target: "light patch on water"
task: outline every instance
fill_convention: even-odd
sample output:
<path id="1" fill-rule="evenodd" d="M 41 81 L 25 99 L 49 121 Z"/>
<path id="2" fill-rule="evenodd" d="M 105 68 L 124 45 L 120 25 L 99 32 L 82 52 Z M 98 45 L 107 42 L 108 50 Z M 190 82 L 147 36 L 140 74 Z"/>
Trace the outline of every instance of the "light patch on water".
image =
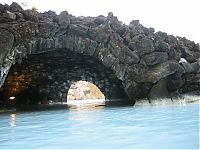
<path id="1" fill-rule="evenodd" d="M 72 108 L 78 108 L 80 109 L 90 107 L 97 107 L 104 106 L 105 104 L 105 99 L 89 99 L 85 100 L 75 100 L 67 101 L 67 105 Z"/>

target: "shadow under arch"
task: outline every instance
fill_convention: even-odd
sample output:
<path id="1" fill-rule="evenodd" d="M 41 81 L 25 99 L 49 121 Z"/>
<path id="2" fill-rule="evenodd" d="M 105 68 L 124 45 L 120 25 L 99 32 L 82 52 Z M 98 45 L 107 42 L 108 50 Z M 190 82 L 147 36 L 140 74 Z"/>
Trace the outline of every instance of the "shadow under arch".
<path id="1" fill-rule="evenodd" d="M 124 90 L 122 85 L 122 81 L 117 78 L 111 70 L 110 68 L 106 68 L 102 63 L 92 57 L 88 55 L 84 55 L 76 52 L 64 49 L 60 49 L 58 50 L 45 52 L 45 53 L 36 54 L 32 54 L 27 58 L 23 60 L 21 64 L 16 64 L 12 66 L 10 70 L 7 78 L 4 84 L 1 89 L 0 94 L 3 90 L 5 100 L 9 99 L 9 97 L 14 96 L 16 97 L 16 101 L 20 104 L 28 104 L 32 102 L 35 98 L 40 97 L 38 100 L 35 100 L 34 104 L 39 103 L 45 103 L 50 100 L 54 102 L 67 102 L 66 96 L 66 91 L 68 91 L 72 82 L 82 80 L 91 82 L 98 86 L 105 96 L 105 99 L 111 100 L 122 99 L 129 99 Z"/>

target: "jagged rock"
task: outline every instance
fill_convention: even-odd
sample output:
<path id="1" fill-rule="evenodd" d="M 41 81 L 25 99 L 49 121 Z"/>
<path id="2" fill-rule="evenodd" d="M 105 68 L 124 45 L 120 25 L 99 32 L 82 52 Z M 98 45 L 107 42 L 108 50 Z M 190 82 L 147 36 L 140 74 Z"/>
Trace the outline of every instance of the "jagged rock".
<path id="1" fill-rule="evenodd" d="M 180 49 L 175 48 L 177 49 L 173 48 L 175 47 L 171 47 L 169 52 L 168 55 L 170 60 L 174 60 L 179 61 L 181 57 L 182 53 L 181 53 Z"/>
<path id="2" fill-rule="evenodd" d="M 152 99 L 168 98 L 170 97 L 169 92 L 167 88 L 167 84 L 168 82 L 166 78 L 164 78 L 158 81 L 158 82 L 153 85 L 149 93 L 149 98 Z"/>
<path id="3" fill-rule="evenodd" d="M 191 64 L 193 73 L 200 73 L 200 58 L 197 60 L 198 61 Z"/>
<path id="4" fill-rule="evenodd" d="M 13 2 L 10 6 L 10 11 L 13 12 L 19 12 L 23 11 L 22 7 L 18 4 L 15 2 Z"/>
<path id="5" fill-rule="evenodd" d="M 133 40 L 130 44 L 129 42 L 129 48 L 134 51 L 136 51 L 136 53 L 140 56 L 142 56 L 143 55 L 154 51 L 153 41 L 151 39 L 147 38 L 141 38 L 141 40 L 139 36 L 137 39 L 135 37 L 134 42 Z"/>
<path id="6" fill-rule="evenodd" d="M 46 12 L 38 14 L 38 17 L 40 22 L 48 23 L 52 24 L 50 23 L 56 22 L 56 18 L 57 16 L 55 12 L 53 11 L 49 11 L 47 12 Z"/>
<path id="7" fill-rule="evenodd" d="M 144 61 L 146 65 L 150 66 L 153 65 L 159 64 L 167 61 L 168 60 L 168 56 L 167 53 L 163 52 L 152 52 L 154 53 L 147 54 L 142 57 L 142 61 Z"/>
<path id="8" fill-rule="evenodd" d="M 88 56 L 87 60 L 77 59 L 77 64 L 86 65 L 85 62 L 89 63 L 90 58 L 98 61 L 104 68 L 95 73 L 95 77 L 104 72 L 105 68 L 110 70 L 111 73 L 104 75 L 101 80 L 110 76 L 115 77 L 119 89 L 123 88 L 130 99 L 140 98 L 149 96 L 152 97 L 160 97 L 168 95 L 168 93 L 182 93 L 189 92 L 194 90 L 198 91 L 200 88 L 199 84 L 200 62 L 200 49 L 199 45 L 185 38 L 176 37 L 160 31 L 156 33 L 153 28 L 147 28 L 141 25 L 139 20 L 134 20 L 128 25 L 121 23 L 113 13 L 109 13 L 107 17 L 102 16 L 94 17 L 76 17 L 65 11 L 58 15 L 52 11 L 40 13 L 35 10 L 24 10 L 16 3 L 12 3 L 11 6 L 5 5 L 0 5 L 0 36 L 1 40 L 0 51 L 0 70 L 1 74 L 0 83 L 0 88 L 3 83 L 11 65 L 17 62 L 23 63 L 29 55 L 34 54 L 38 56 L 43 53 L 45 53 L 44 57 L 49 56 L 54 57 L 49 54 L 55 50 L 55 65 L 50 66 L 55 69 L 60 67 L 59 62 L 61 61 L 56 58 L 62 52 L 70 52 L 80 55 Z M 30 71 L 30 79 L 39 84 L 44 87 L 45 76 L 52 76 L 52 74 L 38 73 Z M 66 93 L 60 93 L 56 88 L 60 83 L 56 81 L 53 85 L 49 85 L 41 90 L 48 95 L 48 92 L 55 93 L 53 97 L 63 97 Z M 74 69 L 73 76 L 67 76 L 72 83 L 76 79 L 86 79 L 85 74 L 79 78 L 78 72 L 87 73 L 79 69 Z M 30 84 L 29 79 L 24 78 L 23 84 Z M 96 68 L 96 62 L 89 67 Z M 35 66 L 34 62 L 29 62 L 29 65 Z M 180 59 L 185 59 L 187 62 L 181 62 Z M 103 90 L 109 91 L 108 86 Z M 65 59 L 70 59 L 66 54 Z M 51 78 L 52 82 L 57 79 Z M 16 76 L 11 73 L 9 76 Z M 58 89 L 68 89 L 68 87 Z M 57 75 L 62 74 L 60 71 Z M 109 79 L 105 83 L 110 82 Z M 102 87 L 101 83 L 98 87 Z M 163 88 L 159 89 L 160 85 Z M 51 60 L 46 59 L 47 62 Z M 94 74 L 89 75 L 93 77 Z M 11 84 L 6 82 L 7 85 Z M 53 73 L 51 71 L 47 73 Z M 67 68 L 65 71 L 68 72 Z"/>
<path id="9" fill-rule="evenodd" d="M 111 31 L 111 27 L 110 29 L 109 25 L 104 25 L 99 29 L 89 28 L 87 34 L 90 39 L 94 39 L 96 41 L 100 43 L 104 43 L 103 44 L 107 43 L 110 36 Z"/>
<path id="10" fill-rule="evenodd" d="M 16 14 L 9 11 L 5 11 L 7 12 L 3 13 L 3 16 L 8 19 L 13 20 L 17 19 L 16 18 Z"/>
<path id="11" fill-rule="evenodd" d="M 62 28 L 63 28 L 67 27 L 70 23 L 70 19 L 69 15 L 67 11 L 62 11 L 64 12 L 61 12 L 58 18 L 58 22 L 61 27 Z"/>
<path id="12" fill-rule="evenodd" d="M 200 54 L 197 52 L 196 52 L 189 50 L 189 48 L 185 46 L 181 46 L 180 48 L 182 56 L 181 54 L 181 58 L 182 57 L 186 59 L 186 60 L 190 62 L 195 62 L 199 57 L 200 59 Z"/>
<path id="13" fill-rule="evenodd" d="M 58 30 L 57 31 L 58 26 L 56 24 L 52 23 L 49 23 L 43 22 L 38 24 L 39 28 L 39 35 L 42 37 L 47 37 L 51 36 L 51 35 L 56 33 Z"/>
<path id="14" fill-rule="evenodd" d="M 90 29 L 86 26 L 82 25 L 69 25 L 69 32 L 73 34 L 75 34 L 79 36 L 86 37 L 88 29 Z"/>
<path id="15" fill-rule="evenodd" d="M 114 55 L 119 59 L 120 62 L 127 64 L 125 63 L 130 64 L 134 64 L 139 63 L 140 60 L 136 53 L 132 51 L 128 48 L 126 47 L 122 47 L 124 48 L 121 48 L 118 54 L 118 56 Z"/>
<path id="16" fill-rule="evenodd" d="M 185 81 L 181 76 L 181 74 L 173 74 L 169 76 L 168 77 L 168 86 L 167 84 L 168 91 L 172 92 L 173 91 L 177 91 L 175 90 L 179 89 L 184 85 Z"/>
<path id="17" fill-rule="evenodd" d="M 25 19 L 28 20 L 35 22 L 39 22 L 38 15 L 37 17 L 37 12 L 35 12 L 31 10 L 26 10 L 22 12 L 24 16 Z"/>
<path id="18" fill-rule="evenodd" d="M 200 76 L 199 72 L 198 74 L 188 73 L 190 74 L 186 74 L 184 75 L 185 81 L 185 83 L 182 88 L 182 92 L 185 93 L 191 92 L 193 91 L 197 92 L 198 91 L 199 93 L 200 89 L 199 91 L 200 87 Z"/>
<path id="19" fill-rule="evenodd" d="M 127 79 L 140 83 L 150 82 L 151 83 L 155 83 L 161 79 L 166 77 L 170 75 L 175 73 L 178 74 L 183 75 L 181 74 L 185 73 L 184 69 L 177 63 L 172 61 L 168 61 L 157 65 L 150 68 L 148 68 L 143 65 L 139 64 L 130 66 L 127 70 Z"/>
<path id="20" fill-rule="evenodd" d="M 16 16 L 16 19 L 19 20 L 23 20 L 24 18 L 23 14 L 19 12 L 15 12 Z"/>
<path id="21" fill-rule="evenodd" d="M 163 41 L 157 41 L 155 45 L 155 51 L 162 52 L 169 52 L 170 48 L 169 44 Z"/>
<path id="22" fill-rule="evenodd" d="M 0 4 L 0 11 L 1 13 L 5 13 L 6 11 L 10 11 L 10 6 L 6 4 L 4 5 Z"/>
<path id="23" fill-rule="evenodd" d="M 133 100 L 136 99 L 141 98 L 145 98 L 147 97 L 150 90 L 152 86 L 152 83 L 143 83 L 137 84 L 139 83 L 129 80 L 125 80 L 123 83 L 123 84 L 125 91 L 129 97 L 129 98 Z"/>
<path id="24" fill-rule="evenodd" d="M 8 31 L 4 29 L 1 29 L 0 27 L 0 64 L 4 63 L 2 62 L 5 57 L 10 51 L 11 50 L 14 43 L 14 38 L 13 34 Z"/>
<path id="25" fill-rule="evenodd" d="M 97 17 L 94 19 L 94 21 L 95 23 L 100 26 L 101 25 L 105 23 L 106 19 L 107 18 L 101 15 Z"/>
<path id="26" fill-rule="evenodd" d="M 132 20 L 129 25 L 129 27 L 131 30 L 131 36 L 132 38 L 137 35 L 140 34 L 144 34 L 144 30 L 143 29 L 142 31 L 143 27 L 139 22 L 139 20 Z"/>
<path id="27" fill-rule="evenodd" d="M 117 18 L 118 17 L 113 16 L 113 13 L 109 12 L 108 15 L 106 22 L 108 23 L 113 31 L 117 31 L 122 25 L 122 21 L 121 23 Z"/>
<path id="28" fill-rule="evenodd" d="M 194 70 L 194 68 L 190 63 L 186 62 L 182 62 L 181 64 L 183 67 L 186 73 L 192 73 Z"/>
<path id="29" fill-rule="evenodd" d="M 200 71 L 200 59 L 197 60 L 197 62 L 191 63 L 190 63 L 185 60 L 186 61 L 182 61 L 180 60 L 179 62 L 183 67 L 184 68 L 186 73 L 199 73 Z"/>
<path id="30" fill-rule="evenodd" d="M 155 40 L 158 41 L 164 41 L 169 38 L 168 37 L 167 33 L 159 31 L 155 33 Z"/>

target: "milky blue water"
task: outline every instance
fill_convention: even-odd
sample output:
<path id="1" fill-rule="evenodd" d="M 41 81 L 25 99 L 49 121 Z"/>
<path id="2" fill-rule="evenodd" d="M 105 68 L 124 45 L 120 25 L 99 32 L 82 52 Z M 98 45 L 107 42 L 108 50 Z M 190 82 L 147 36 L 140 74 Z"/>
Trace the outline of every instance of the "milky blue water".
<path id="1" fill-rule="evenodd" d="M 151 149 L 160 148 L 160 149 L 164 148 L 183 149 L 183 148 L 196 149 L 199 147 L 199 104 L 188 104 L 186 105 L 152 106 L 128 107 L 111 107 L 92 109 L 61 110 L 33 112 L 28 112 L 9 114 L 0 114 L 0 149 L 5 149 L 18 148 L 16 149 L 29 148 L 52 149 L 65 148 L 69 149 L 74 148 L 86 149 L 93 148 L 93 149 L 98 148 L 102 149 L 105 148 L 111 149 L 112 148 L 120 149 L 137 148 L 147 148 Z"/>

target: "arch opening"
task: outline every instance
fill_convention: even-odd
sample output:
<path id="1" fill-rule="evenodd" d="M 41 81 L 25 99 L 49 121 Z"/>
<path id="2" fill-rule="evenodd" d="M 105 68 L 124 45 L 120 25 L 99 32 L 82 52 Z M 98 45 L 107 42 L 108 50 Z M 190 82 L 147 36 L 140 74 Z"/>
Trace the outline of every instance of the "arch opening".
<path id="1" fill-rule="evenodd" d="M 101 103 L 105 104 L 105 96 L 99 88 L 98 86 L 90 82 L 86 81 L 83 81 L 82 80 L 72 83 L 68 91 L 67 96 L 67 103 L 68 105 L 85 104 L 94 104 Z"/>
<path id="2" fill-rule="evenodd" d="M 86 81 L 92 83 L 97 86 L 104 95 L 106 100 L 115 99 L 128 99 L 128 98 L 123 88 L 122 83 L 113 73 L 110 68 L 106 68 L 102 63 L 95 59 L 91 56 L 81 54 L 65 49 L 58 49 L 58 50 L 46 52 L 47 53 L 33 54 L 23 60 L 21 64 L 16 64 L 12 66 L 10 70 L 7 78 L 4 84 L 0 90 L 0 98 L 4 98 L 4 101 L 11 101 L 20 105 L 27 105 L 48 104 L 50 101 L 54 103 L 67 103 L 67 92 L 72 84 L 78 81 Z M 9 97 L 15 97 L 15 100 L 10 100 Z"/>

